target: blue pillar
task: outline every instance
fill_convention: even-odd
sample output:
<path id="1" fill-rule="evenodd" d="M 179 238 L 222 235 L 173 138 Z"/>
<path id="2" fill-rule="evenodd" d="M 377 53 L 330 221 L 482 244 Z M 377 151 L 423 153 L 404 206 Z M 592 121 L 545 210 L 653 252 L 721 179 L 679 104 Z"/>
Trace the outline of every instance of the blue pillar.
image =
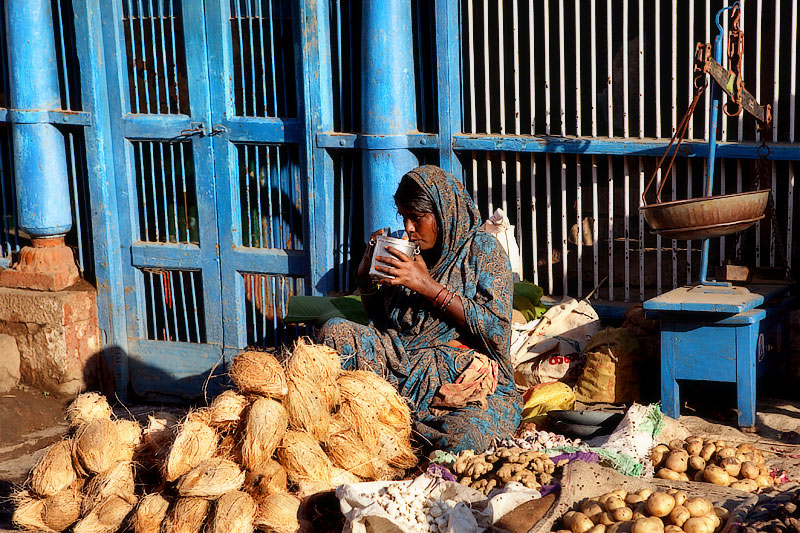
<path id="1" fill-rule="evenodd" d="M 5 0 L 10 87 L 9 102 L 18 211 L 20 228 L 35 237 L 54 237 L 64 235 L 72 226 L 69 188 L 63 135 L 50 122 L 46 111 L 61 108 L 56 53 L 50 0 Z"/>
<path id="2" fill-rule="evenodd" d="M 392 197 L 403 174 L 417 166 L 417 159 L 408 148 L 387 148 L 391 145 L 403 147 L 402 138 L 416 130 L 416 115 L 412 13 L 410 0 L 363 0 L 362 62 L 361 77 L 362 103 L 362 134 L 367 137 L 380 137 L 387 141 L 394 136 L 399 141 L 381 149 L 365 147 L 363 154 L 363 167 L 365 218 L 365 233 L 367 237 L 375 230 L 384 227 L 398 229 L 399 225 Z"/>

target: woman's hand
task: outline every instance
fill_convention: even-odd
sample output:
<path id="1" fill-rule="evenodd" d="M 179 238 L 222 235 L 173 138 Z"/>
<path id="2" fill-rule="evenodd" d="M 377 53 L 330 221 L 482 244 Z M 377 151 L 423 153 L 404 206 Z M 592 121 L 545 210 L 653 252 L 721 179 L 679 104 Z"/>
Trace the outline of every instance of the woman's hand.
<path id="1" fill-rule="evenodd" d="M 387 247 L 383 250 L 376 250 L 377 258 L 375 270 L 394 277 L 382 279 L 380 283 L 388 285 L 400 285 L 421 294 L 426 295 L 432 291 L 438 284 L 433 280 L 423 259 L 420 255 L 414 255 L 412 259 L 404 253 L 391 247 Z"/>
<path id="2" fill-rule="evenodd" d="M 359 264 L 357 271 L 357 280 L 360 285 L 365 287 L 372 284 L 372 281 L 369 272 L 371 264 L 372 253 L 375 248 L 374 244 L 377 236 L 382 235 L 384 231 L 383 229 L 379 229 L 371 235 L 369 243 Z"/>

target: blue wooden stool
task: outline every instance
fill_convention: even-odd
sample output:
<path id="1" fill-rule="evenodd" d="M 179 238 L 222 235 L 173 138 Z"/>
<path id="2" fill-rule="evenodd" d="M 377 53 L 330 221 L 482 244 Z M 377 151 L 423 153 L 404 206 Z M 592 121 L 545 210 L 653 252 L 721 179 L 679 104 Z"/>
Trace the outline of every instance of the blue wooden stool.
<path id="1" fill-rule="evenodd" d="M 661 386 L 662 412 L 674 418 L 680 416 L 679 386 L 677 380 L 735 382 L 737 387 L 738 422 L 741 427 L 751 428 L 755 425 L 756 379 L 765 373 L 778 359 L 777 355 L 788 347 L 788 310 L 794 298 L 782 298 L 778 305 L 762 308 L 756 308 L 764 302 L 764 295 L 752 293 L 743 287 L 699 286 L 678 288 L 643 303 L 648 315 L 661 320 Z M 770 287 L 773 295 L 784 293 L 789 289 Z"/>

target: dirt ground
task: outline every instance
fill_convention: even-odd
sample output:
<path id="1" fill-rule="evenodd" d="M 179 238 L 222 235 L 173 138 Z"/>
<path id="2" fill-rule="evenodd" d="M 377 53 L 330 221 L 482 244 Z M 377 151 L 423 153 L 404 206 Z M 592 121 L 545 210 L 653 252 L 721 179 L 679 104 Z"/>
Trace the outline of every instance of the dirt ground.
<path id="1" fill-rule="evenodd" d="M 8 497 L 16 486 L 25 480 L 29 471 L 43 454 L 45 448 L 63 437 L 68 430 L 62 411 L 71 398 L 60 398 L 25 389 L 19 389 L 5 395 L 0 395 L 0 532 L 13 531 L 10 524 L 12 509 Z M 734 443 L 745 442 L 756 443 L 765 453 L 769 465 L 774 469 L 785 470 L 792 481 L 800 481 L 800 402 L 775 399 L 762 399 L 758 405 L 757 434 L 742 433 L 735 426 L 735 412 L 727 405 L 717 406 L 710 402 L 701 408 L 688 406 L 679 421 L 690 434 L 714 435 Z M 142 420 L 147 414 L 165 407 L 140 405 L 114 409 L 117 416 Z"/>

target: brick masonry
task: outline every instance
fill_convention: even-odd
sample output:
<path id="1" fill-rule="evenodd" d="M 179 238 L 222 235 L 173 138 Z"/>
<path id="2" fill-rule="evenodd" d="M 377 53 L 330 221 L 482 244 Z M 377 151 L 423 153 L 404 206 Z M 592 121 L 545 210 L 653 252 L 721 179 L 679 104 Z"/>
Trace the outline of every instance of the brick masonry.
<path id="1" fill-rule="evenodd" d="M 66 290 L 52 292 L 0 287 L 0 333 L 15 337 L 20 356 L 21 382 L 46 392 L 71 395 L 98 386 L 101 367 L 101 334 L 98 324 L 96 290 L 87 283 L 79 283 Z"/>

